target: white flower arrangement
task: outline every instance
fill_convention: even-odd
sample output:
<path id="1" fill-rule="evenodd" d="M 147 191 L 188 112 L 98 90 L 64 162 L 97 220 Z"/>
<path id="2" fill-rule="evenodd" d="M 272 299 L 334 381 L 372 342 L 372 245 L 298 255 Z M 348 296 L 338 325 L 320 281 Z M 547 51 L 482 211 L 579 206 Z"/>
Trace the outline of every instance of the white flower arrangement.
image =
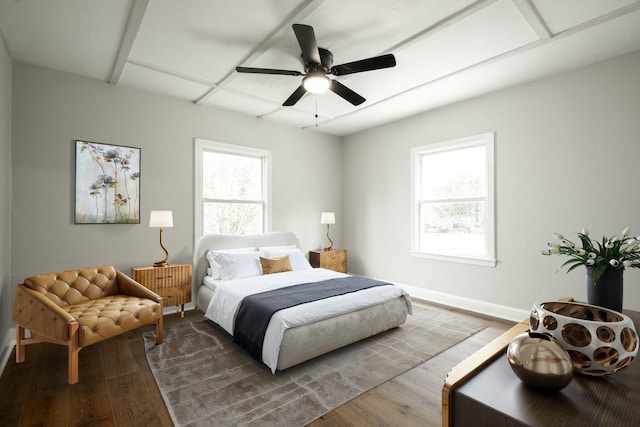
<path id="1" fill-rule="evenodd" d="M 554 237 L 559 241 L 552 243 L 548 243 L 548 248 L 542 251 L 542 255 L 568 255 L 570 259 L 561 264 L 557 270 L 569 265 L 567 273 L 582 265 L 595 268 L 594 279 L 596 283 L 606 270 L 611 270 L 628 268 L 640 268 L 640 237 L 629 236 L 629 226 L 619 234 L 608 238 L 603 236 L 602 241 L 591 241 L 588 230 L 584 229 L 578 234 L 582 244 L 582 248 L 567 239 L 562 234 L 554 233 Z"/>

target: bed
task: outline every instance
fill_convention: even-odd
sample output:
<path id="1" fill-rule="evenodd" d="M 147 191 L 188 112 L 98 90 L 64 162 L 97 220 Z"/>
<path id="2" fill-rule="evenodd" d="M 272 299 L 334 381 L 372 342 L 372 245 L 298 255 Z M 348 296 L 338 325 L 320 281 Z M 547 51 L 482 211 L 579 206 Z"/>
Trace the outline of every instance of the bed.
<path id="1" fill-rule="evenodd" d="M 234 332 L 234 321 L 241 303 L 247 295 L 294 285 L 313 283 L 332 283 L 359 278 L 320 268 L 312 269 L 301 251 L 298 238 L 292 232 L 272 232 L 263 234 L 242 235 L 209 234 L 201 237 L 195 244 L 193 263 L 193 296 L 195 307 L 205 312 L 205 317 L 215 322 L 233 336 Z M 411 312 L 411 302 L 408 294 L 395 286 L 380 283 L 372 287 L 280 310 L 273 315 L 264 335 L 263 361 L 273 372 L 286 369 L 323 354 L 401 325 Z M 255 253 L 248 252 L 258 252 L 269 260 L 285 258 L 291 268 L 269 274 L 245 272 L 251 257 L 251 269 L 255 264 Z M 222 263 L 220 253 L 226 254 L 222 258 L 233 260 L 232 268 L 228 270 L 218 265 L 220 271 L 212 271 L 213 259 Z M 240 269 L 246 274 L 227 273 Z M 264 271 L 271 268 L 270 264 Z"/>

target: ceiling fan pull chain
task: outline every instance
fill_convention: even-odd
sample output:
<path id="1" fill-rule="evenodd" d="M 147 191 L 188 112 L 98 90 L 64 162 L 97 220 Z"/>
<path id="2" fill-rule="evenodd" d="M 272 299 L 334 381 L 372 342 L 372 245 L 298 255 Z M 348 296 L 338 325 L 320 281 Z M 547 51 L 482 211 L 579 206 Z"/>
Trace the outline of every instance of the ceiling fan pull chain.
<path id="1" fill-rule="evenodd" d="M 315 107 L 316 109 L 315 114 L 316 124 L 315 122 L 315 127 L 318 127 L 318 95 L 316 95 L 315 98 Z"/>

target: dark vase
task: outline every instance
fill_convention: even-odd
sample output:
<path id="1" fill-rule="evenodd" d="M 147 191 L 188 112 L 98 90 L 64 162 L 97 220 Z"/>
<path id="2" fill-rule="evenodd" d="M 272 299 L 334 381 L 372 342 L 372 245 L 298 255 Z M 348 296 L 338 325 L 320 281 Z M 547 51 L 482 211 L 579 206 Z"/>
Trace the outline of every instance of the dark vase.
<path id="1" fill-rule="evenodd" d="M 588 304 L 604 307 L 620 312 L 622 311 L 623 299 L 623 269 L 607 270 L 601 275 L 597 283 L 594 283 L 594 278 L 595 268 L 587 265 L 587 300 Z"/>

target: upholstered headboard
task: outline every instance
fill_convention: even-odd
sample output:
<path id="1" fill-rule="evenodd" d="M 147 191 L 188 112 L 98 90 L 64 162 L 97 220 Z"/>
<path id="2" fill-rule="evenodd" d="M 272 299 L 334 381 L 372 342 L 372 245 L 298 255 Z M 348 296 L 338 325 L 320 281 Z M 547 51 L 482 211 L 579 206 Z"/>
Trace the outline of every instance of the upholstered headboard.
<path id="1" fill-rule="evenodd" d="M 259 247 L 289 245 L 296 245 L 300 247 L 299 240 L 293 233 L 279 231 L 260 234 L 235 235 L 225 234 L 210 234 L 204 235 L 197 240 L 195 244 L 193 256 L 193 269 L 192 298 L 195 305 L 198 305 L 197 299 L 198 289 L 200 287 L 209 267 L 206 257 L 208 250 L 213 249 L 229 249 L 249 247 Z"/>

